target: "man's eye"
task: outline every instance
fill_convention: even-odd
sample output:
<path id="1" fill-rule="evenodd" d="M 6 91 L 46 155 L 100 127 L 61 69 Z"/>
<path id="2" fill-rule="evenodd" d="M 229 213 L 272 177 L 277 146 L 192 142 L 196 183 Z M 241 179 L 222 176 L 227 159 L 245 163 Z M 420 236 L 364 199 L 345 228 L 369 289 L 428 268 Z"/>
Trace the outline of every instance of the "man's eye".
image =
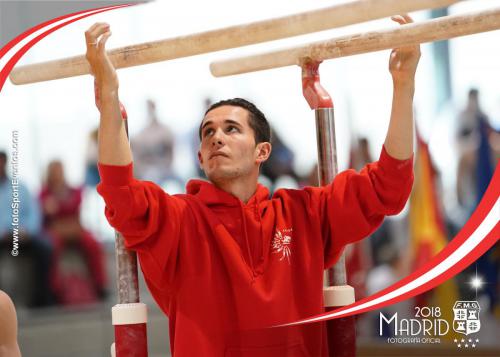
<path id="1" fill-rule="evenodd" d="M 234 126 L 230 126 L 227 128 L 227 132 L 239 132 L 238 128 Z"/>

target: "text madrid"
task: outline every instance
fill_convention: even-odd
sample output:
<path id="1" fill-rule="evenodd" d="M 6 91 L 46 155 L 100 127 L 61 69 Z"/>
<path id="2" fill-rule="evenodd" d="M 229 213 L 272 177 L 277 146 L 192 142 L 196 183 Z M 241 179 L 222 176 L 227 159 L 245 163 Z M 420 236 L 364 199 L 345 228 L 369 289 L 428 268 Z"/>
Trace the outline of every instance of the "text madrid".
<path id="1" fill-rule="evenodd" d="M 393 336 L 416 336 L 422 334 L 425 336 L 442 336 L 447 334 L 450 328 L 449 324 L 446 320 L 438 318 L 439 319 L 425 319 L 427 318 L 419 319 L 414 318 L 408 319 L 398 319 L 398 314 L 397 312 L 389 319 L 382 313 L 380 313 L 379 326 L 379 332 L 382 336 L 383 326 L 384 321 L 390 327 L 393 333 Z"/>

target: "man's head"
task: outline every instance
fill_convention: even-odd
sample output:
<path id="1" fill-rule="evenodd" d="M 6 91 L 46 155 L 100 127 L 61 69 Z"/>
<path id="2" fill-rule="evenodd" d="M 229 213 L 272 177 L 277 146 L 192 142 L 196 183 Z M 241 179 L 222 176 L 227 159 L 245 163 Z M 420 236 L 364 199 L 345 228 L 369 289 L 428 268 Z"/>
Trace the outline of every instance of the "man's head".
<path id="1" fill-rule="evenodd" d="M 227 180 L 231 180 L 250 175 L 258 176 L 260 164 L 267 160 L 271 152 L 271 132 L 269 124 L 263 113 L 253 104 L 241 98 L 235 98 L 218 102 L 211 105 L 206 112 L 199 129 L 200 143 L 200 148 L 198 155 L 200 165 L 209 179 L 215 183 Z"/>

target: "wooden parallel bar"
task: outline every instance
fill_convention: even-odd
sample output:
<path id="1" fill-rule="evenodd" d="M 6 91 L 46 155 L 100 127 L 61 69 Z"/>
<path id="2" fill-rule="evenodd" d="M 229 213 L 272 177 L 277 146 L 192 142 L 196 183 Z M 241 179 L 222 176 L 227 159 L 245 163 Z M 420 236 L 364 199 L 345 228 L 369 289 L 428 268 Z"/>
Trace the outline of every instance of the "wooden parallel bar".
<path id="1" fill-rule="evenodd" d="M 404 13 L 419 10 L 443 7 L 456 3 L 460 0 L 359 0 L 329 7 L 277 18 L 239 25 L 183 36 L 156 41 L 137 44 L 114 49 L 108 52 L 112 61 L 116 68 L 123 68 L 179 58 L 285 38 L 329 29 L 377 19 L 400 13 Z M 83 55 L 69 58 L 61 59 L 17 67 L 11 72 L 10 79 L 15 84 L 24 84 L 70 77 L 90 73 L 88 63 Z"/>
<path id="2" fill-rule="evenodd" d="M 411 45 L 442 40 L 500 29 L 500 7 L 466 14 L 447 16 L 417 23 L 407 24 L 390 29 L 370 32 L 360 33 L 283 49 L 242 57 L 211 62 L 210 69 L 214 76 L 219 77 L 263 70 L 293 65 L 299 65 L 305 60 L 319 61 Z"/>

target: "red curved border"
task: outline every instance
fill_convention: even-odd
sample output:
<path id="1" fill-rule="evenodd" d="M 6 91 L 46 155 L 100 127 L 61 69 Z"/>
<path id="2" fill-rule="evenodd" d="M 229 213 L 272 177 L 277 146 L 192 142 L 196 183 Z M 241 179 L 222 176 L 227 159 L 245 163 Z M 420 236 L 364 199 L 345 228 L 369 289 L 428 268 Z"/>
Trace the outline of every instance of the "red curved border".
<path id="1" fill-rule="evenodd" d="M 63 27 L 84 18 L 107 11 L 134 5 L 135 4 L 124 4 L 122 5 L 118 5 L 86 10 L 62 16 L 39 25 L 38 25 L 23 33 L 10 42 L 0 50 L 0 59 L 10 49 L 25 38 L 36 31 L 46 26 L 66 18 L 83 13 L 82 15 L 62 23 L 42 33 L 30 41 L 15 53 L 0 72 L 0 91 L 1 91 L 9 73 L 22 56 L 34 45 L 46 36 Z"/>
<path id="2" fill-rule="evenodd" d="M 45 27 L 53 23 L 64 19 L 69 17 L 93 11 L 100 9 L 110 8 L 111 6 L 105 6 L 107 7 L 93 8 L 95 9 L 84 10 L 70 14 L 64 15 L 58 17 L 39 24 L 24 32 L 17 36 L 6 44 L 5 46 L 0 49 L 0 59 L 13 47 L 22 40 L 36 31 Z M 112 7 L 122 6 L 124 5 L 113 5 Z M 132 5 L 131 3 L 126 5 Z"/>

